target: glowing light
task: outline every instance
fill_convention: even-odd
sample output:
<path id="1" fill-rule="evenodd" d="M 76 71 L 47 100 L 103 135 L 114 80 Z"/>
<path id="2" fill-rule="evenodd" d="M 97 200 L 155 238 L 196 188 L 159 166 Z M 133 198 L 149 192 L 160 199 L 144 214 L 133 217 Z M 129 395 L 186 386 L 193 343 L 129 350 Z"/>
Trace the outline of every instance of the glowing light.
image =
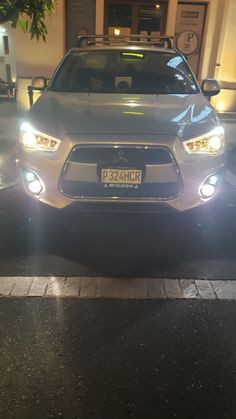
<path id="1" fill-rule="evenodd" d="M 27 180 L 28 184 L 27 184 L 29 191 L 36 195 L 40 195 L 43 191 L 44 189 L 44 185 L 43 183 L 37 175 L 33 172 L 26 170 L 24 172 L 25 179 Z"/>
<path id="2" fill-rule="evenodd" d="M 133 107 L 138 107 L 141 105 L 135 102 L 130 102 L 126 104 L 128 105 L 126 106 Z"/>
<path id="3" fill-rule="evenodd" d="M 53 152 L 57 150 L 60 144 L 61 140 L 55 138 L 49 135 L 40 132 L 33 129 L 31 125 L 27 123 L 23 123 L 20 128 L 20 141 L 26 149 L 28 149 L 38 151 L 48 151 Z"/>
<path id="4" fill-rule="evenodd" d="M 144 115 L 144 112 L 136 112 L 132 111 L 134 112 L 128 111 L 130 112 L 126 111 L 124 112 L 123 113 L 123 114 L 128 115 Z"/>
<path id="5" fill-rule="evenodd" d="M 156 4 L 155 6 L 157 10 L 158 9 L 160 8 L 160 4 Z"/>
<path id="6" fill-rule="evenodd" d="M 211 185 L 215 186 L 217 184 L 219 177 L 216 175 L 212 175 L 208 180 Z"/>
<path id="7" fill-rule="evenodd" d="M 215 129 L 207 134 L 204 135 L 199 137 L 194 138 L 183 143 L 185 148 L 186 149 L 188 153 L 192 154 L 193 153 L 200 153 L 215 154 L 223 151 L 224 149 L 224 142 L 225 144 L 224 135 L 224 131 L 223 127 L 220 126 Z"/>
<path id="8" fill-rule="evenodd" d="M 216 102 L 216 110 L 220 112 L 224 112 L 226 107 L 225 108 L 225 104 L 223 100 L 220 100 Z"/>
<path id="9" fill-rule="evenodd" d="M 124 97 L 121 99 L 125 100 L 136 101 L 142 99 L 139 97 Z"/>
<path id="10" fill-rule="evenodd" d="M 25 176 L 28 182 L 31 182 L 35 180 L 36 179 L 36 175 L 32 172 L 26 172 Z"/>
<path id="11" fill-rule="evenodd" d="M 39 180 L 37 179 L 35 179 L 35 180 L 29 183 L 28 187 L 31 192 L 37 195 L 41 193 L 43 188 L 42 187 L 42 186 Z"/>
<path id="12" fill-rule="evenodd" d="M 25 147 L 30 148 L 35 148 L 36 144 L 36 139 L 35 135 L 31 132 L 24 132 L 22 136 L 23 144 Z"/>
<path id="13" fill-rule="evenodd" d="M 1 26 L 0 27 L 0 33 L 5 33 L 6 32 L 6 28 L 5 28 Z"/>
<path id="14" fill-rule="evenodd" d="M 122 56 L 126 57 L 139 58 L 144 58 L 144 54 L 140 53 L 126 52 L 122 52 Z"/>
<path id="15" fill-rule="evenodd" d="M 115 36 L 119 36 L 121 31 L 119 30 L 121 29 L 115 28 L 114 30 L 114 34 Z"/>
<path id="16" fill-rule="evenodd" d="M 201 195 L 205 198 L 209 198 L 213 195 L 215 191 L 215 187 L 213 185 L 206 183 L 208 184 L 203 184 L 201 188 Z"/>
<path id="17" fill-rule="evenodd" d="M 209 139 L 209 147 L 210 147 L 212 151 L 219 151 L 221 149 L 222 145 L 222 141 L 221 137 L 217 136 L 214 136 Z"/>
<path id="18" fill-rule="evenodd" d="M 20 127 L 20 130 L 23 131 L 32 131 L 32 128 L 30 124 L 26 122 L 23 122 Z"/>

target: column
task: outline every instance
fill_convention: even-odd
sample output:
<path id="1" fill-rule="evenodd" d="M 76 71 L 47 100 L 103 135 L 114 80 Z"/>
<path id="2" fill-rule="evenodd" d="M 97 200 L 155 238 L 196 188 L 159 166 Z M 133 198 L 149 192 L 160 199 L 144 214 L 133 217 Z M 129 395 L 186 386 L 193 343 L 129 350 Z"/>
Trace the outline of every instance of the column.
<path id="1" fill-rule="evenodd" d="M 105 5 L 104 4 L 104 0 L 96 0 L 96 7 L 95 26 L 95 30 L 96 34 L 103 34 L 104 32 L 104 9 Z"/>
<path id="2" fill-rule="evenodd" d="M 166 28 L 166 35 L 169 36 L 174 36 L 175 32 L 175 27 L 177 10 L 178 0 L 169 0 L 168 5 L 167 17 Z"/>
<path id="3" fill-rule="evenodd" d="M 220 73 L 221 58 L 222 56 L 224 40 L 226 35 L 226 29 L 227 19 L 229 8 L 229 0 L 220 0 L 218 4 L 218 8 L 217 13 L 215 27 L 214 36 L 212 40 L 211 59 L 210 57 L 209 71 L 208 75 L 213 78 L 218 78 L 218 73 Z"/>

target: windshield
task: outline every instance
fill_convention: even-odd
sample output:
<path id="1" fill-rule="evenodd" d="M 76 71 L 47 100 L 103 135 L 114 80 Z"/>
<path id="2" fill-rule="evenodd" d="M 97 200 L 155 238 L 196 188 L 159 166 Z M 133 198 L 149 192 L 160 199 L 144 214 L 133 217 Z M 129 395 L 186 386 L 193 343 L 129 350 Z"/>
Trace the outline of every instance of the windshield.
<path id="1" fill-rule="evenodd" d="M 75 52 L 68 55 L 58 70 L 52 82 L 50 89 L 56 91 L 86 93 L 118 93 L 151 94 L 191 94 L 198 93 L 199 90 L 189 67 L 180 55 L 160 52 L 133 50 L 124 51 L 116 50 L 103 51 L 105 50 Z"/>

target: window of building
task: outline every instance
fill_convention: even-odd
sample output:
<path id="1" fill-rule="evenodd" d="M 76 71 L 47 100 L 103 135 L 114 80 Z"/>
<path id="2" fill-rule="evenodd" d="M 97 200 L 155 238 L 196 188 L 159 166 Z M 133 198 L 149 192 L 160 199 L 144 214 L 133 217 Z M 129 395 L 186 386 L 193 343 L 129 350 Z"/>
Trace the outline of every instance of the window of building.
<path id="1" fill-rule="evenodd" d="M 113 33 L 117 28 L 120 34 L 127 34 L 131 33 L 147 35 L 157 34 L 161 34 L 165 33 L 165 28 L 168 2 L 162 0 L 159 2 L 150 0 L 146 2 L 143 0 L 107 0 L 106 7 L 106 32 L 110 34 Z"/>
<path id="2" fill-rule="evenodd" d="M 145 31 L 149 33 L 153 32 L 157 32 L 160 33 L 161 17 L 162 12 L 161 7 L 157 8 L 156 9 L 156 5 L 141 5 L 140 10 L 139 8 L 138 33 Z"/>
<path id="3" fill-rule="evenodd" d="M 4 53 L 5 55 L 9 55 L 9 41 L 8 36 L 3 36 Z"/>
<path id="4" fill-rule="evenodd" d="M 113 3 L 109 5 L 108 12 L 108 18 L 109 26 L 112 27 L 131 27 L 132 15 L 132 8 L 130 4 L 125 4 Z"/>
<path id="5" fill-rule="evenodd" d="M 12 79 L 11 71 L 11 67 L 10 64 L 6 64 L 6 78 L 8 83 L 11 83 Z"/>

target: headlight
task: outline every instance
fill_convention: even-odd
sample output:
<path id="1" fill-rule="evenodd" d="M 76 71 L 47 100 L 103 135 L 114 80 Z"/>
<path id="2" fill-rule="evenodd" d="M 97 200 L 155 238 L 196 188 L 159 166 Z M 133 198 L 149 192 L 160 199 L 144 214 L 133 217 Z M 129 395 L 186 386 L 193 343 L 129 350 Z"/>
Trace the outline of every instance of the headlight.
<path id="1" fill-rule="evenodd" d="M 31 125 L 27 123 L 23 123 L 20 128 L 20 143 L 22 144 L 24 148 L 28 150 L 43 151 L 47 151 L 52 152 L 57 150 L 59 146 L 60 142 L 60 140 L 55 138 L 51 136 L 40 132 L 34 129 L 33 129 Z"/>
<path id="2" fill-rule="evenodd" d="M 183 143 L 186 150 L 189 154 L 195 154 L 193 153 L 204 154 L 216 154 L 221 153 L 224 149 L 225 140 L 224 139 L 224 131 L 223 127 L 219 127 L 205 135 L 186 141 Z"/>

